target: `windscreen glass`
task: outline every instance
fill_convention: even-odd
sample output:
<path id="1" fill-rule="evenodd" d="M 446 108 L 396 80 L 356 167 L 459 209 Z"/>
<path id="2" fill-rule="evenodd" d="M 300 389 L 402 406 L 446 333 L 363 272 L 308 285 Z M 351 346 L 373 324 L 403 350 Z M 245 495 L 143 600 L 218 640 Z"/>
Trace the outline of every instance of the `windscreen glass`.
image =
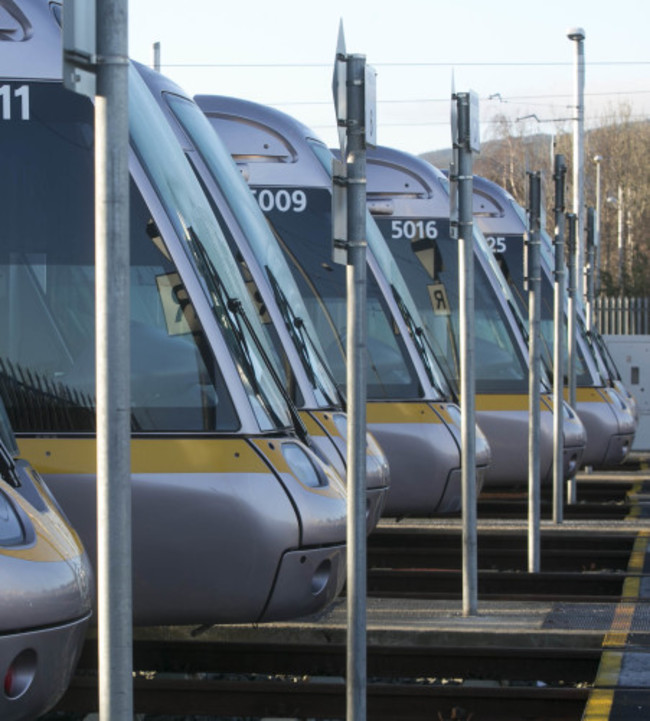
<path id="1" fill-rule="evenodd" d="M 264 431 L 291 425 L 290 413 L 282 390 L 273 371 L 279 364 L 277 358 L 271 360 L 274 350 L 244 284 L 220 227 L 200 185 L 160 108 L 135 69 L 131 66 L 130 81 L 130 127 L 133 146 L 157 192 L 210 301 L 213 311 L 230 351 L 258 422 Z"/>
<path id="2" fill-rule="evenodd" d="M 459 365 L 460 333 L 459 317 L 460 303 L 458 273 L 458 243 L 450 238 L 449 218 L 399 218 L 391 216 L 375 219 L 414 299 L 437 357 L 451 378 L 458 384 L 460 369 Z M 478 393 L 502 392 L 527 393 L 527 367 L 499 302 L 481 265 L 475 262 L 475 301 L 476 387 Z"/>
<path id="3" fill-rule="evenodd" d="M 198 106 L 193 101 L 167 93 L 167 102 L 204 161 L 243 234 L 244 238 L 235 238 L 231 232 L 224 233 L 252 297 L 256 300 L 261 319 L 267 322 L 270 334 L 283 361 L 285 382 L 293 391 L 293 399 L 300 406 L 302 402 L 299 391 L 292 379 L 292 373 L 282 349 L 279 337 L 275 331 L 268 315 L 264 313 L 264 303 L 238 242 L 246 243 L 259 266 L 264 269 L 274 297 L 298 353 L 317 402 L 322 406 L 334 406 L 340 402 L 335 382 L 316 331 L 304 305 L 303 299 L 284 257 L 255 198 L 229 153 Z M 301 213 L 307 203 L 303 190 L 296 189 L 291 193 L 263 194 L 259 199 L 260 204 L 277 203 L 280 212 Z"/>
<path id="4" fill-rule="evenodd" d="M 332 262 L 331 215 L 331 194 L 328 188 L 299 188 L 304 195 L 304 204 L 300 212 L 283 212 L 276 203 L 266 202 L 263 209 L 285 255 L 331 369 L 340 388 L 345 390 L 346 378 L 346 330 L 347 322 L 346 267 Z M 421 398 L 422 391 L 398 328 L 394 323 L 376 280 L 368 273 L 367 284 L 367 334 L 366 363 L 368 386 L 369 400 Z M 258 188 L 254 189 L 258 200 L 280 191 L 292 193 L 296 188 Z"/>
<path id="5" fill-rule="evenodd" d="M 524 274 L 524 234 L 495 234 L 486 236 L 486 240 L 518 306 L 520 313 L 527 325 L 529 320 L 528 301 L 528 290 L 526 286 Z M 541 317 L 542 359 L 551 374 L 553 369 L 554 337 L 555 333 L 554 314 L 554 289 L 551 277 L 546 271 L 541 274 Z M 577 346 L 576 371 L 576 382 L 581 386 L 592 385 L 591 374 L 586 362 L 583 346 L 580 342 Z M 566 370 L 568 359 L 565 352 L 564 366 Z M 565 384 L 568 378 L 565 371 Z"/>
<path id="6" fill-rule="evenodd" d="M 63 89 L 59 84 L 30 83 L 11 88 L 11 96 L 28 100 L 28 106 L 1 123 L 0 144 L 3 160 L 0 166 L 0 191 L 6 202 L 0 254 L 0 387 L 14 431 L 24 433 L 93 433 L 95 424 L 95 324 L 93 107 L 88 99 Z M 130 228 L 131 425 L 134 432 L 194 432 L 238 430 L 240 423 L 229 393 L 183 285 L 137 188 L 130 184 Z"/>
<path id="7" fill-rule="evenodd" d="M 0 397 L 0 441 L 5 447 L 10 455 L 17 457 L 19 452 L 19 451 L 15 437 L 4 403 Z"/>
<path id="8" fill-rule="evenodd" d="M 11 498 L 0 489 L 0 547 L 9 547 L 18 545 L 25 542 L 25 535 L 22 523 Z"/>
<path id="9" fill-rule="evenodd" d="M 423 331 L 419 313 L 399 269 L 395 266 L 388 248 L 370 213 L 366 211 L 366 239 L 368 246 L 379 266 L 380 272 L 390 288 L 402 317 L 408 328 L 411 340 L 416 351 L 419 354 L 432 386 L 439 394 L 436 400 L 449 399 L 451 394 L 448 378 L 444 374 L 435 356 L 435 351 L 431 346 Z M 320 142 L 313 140 L 309 144 L 315 156 L 331 177 L 333 171 L 332 167 L 333 153 Z"/>

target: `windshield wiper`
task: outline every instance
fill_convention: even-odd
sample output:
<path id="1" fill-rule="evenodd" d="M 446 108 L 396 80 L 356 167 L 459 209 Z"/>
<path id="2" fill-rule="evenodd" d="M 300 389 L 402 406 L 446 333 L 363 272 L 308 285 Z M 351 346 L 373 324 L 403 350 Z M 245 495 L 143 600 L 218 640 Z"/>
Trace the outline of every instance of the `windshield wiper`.
<path id="1" fill-rule="evenodd" d="M 272 271 L 266 266 L 266 271 L 271 283 L 275 297 L 283 317 L 286 326 L 291 336 L 295 342 L 306 372 L 312 385 L 320 389 L 326 397 L 330 405 L 339 405 L 344 412 L 346 407 L 346 399 L 338 386 L 329 366 L 320 353 L 309 333 L 302 318 L 295 314 Z M 326 374 L 331 386 L 336 394 L 336 399 L 331 398 L 329 392 L 318 379 L 312 364 L 312 354 L 316 357 L 322 369 Z"/>
<path id="2" fill-rule="evenodd" d="M 16 471 L 16 466 L 13 458 L 6 447 L 4 443 L 0 442 L 0 477 L 10 485 L 15 488 L 22 486 Z"/>
<path id="3" fill-rule="evenodd" d="M 311 443 L 307 430 L 288 392 L 282 383 L 275 368 L 244 310 L 240 300 L 229 296 L 205 248 L 193 228 L 189 226 L 186 230 L 188 236 L 187 240 L 202 278 L 208 284 L 210 292 L 219 302 L 222 308 L 228 312 L 230 319 L 230 326 L 238 341 L 249 368 L 250 379 L 259 395 L 263 395 L 259 382 L 255 374 L 254 366 L 244 331 L 239 321 L 242 321 L 260 356 L 287 405 L 294 428 L 301 441 L 307 445 Z M 272 407 L 268 404 L 278 426 L 282 423 Z"/>
<path id="4" fill-rule="evenodd" d="M 435 358 L 435 353 L 423 328 L 417 324 L 407 307 L 402 297 L 393 284 L 391 284 L 391 289 L 396 302 L 421 357 L 430 381 L 433 386 L 443 398 L 447 397 L 449 392 L 443 389 L 437 378 L 431 363 L 430 354 Z M 441 371 L 448 386 L 448 388 L 454 396 L 454 400 L 457 401 L 457 394 L 450 381 L 443 372 L 441 367 Z"/>

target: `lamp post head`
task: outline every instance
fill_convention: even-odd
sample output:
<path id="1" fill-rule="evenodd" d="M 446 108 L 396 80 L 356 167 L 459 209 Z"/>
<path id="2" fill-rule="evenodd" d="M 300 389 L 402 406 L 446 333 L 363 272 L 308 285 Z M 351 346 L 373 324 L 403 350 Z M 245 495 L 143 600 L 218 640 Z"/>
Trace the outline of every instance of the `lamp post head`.
<path id="1" fill-rule="evenodd" d="M 598 165 L 603 160 L 603 156 L 598 154 L 594 156 L 593 161 Z"/>
<path id="2" fill-rule="evenodd" d="M 577 41 L 583 41 L 586 36 L 584 29 L 580 27 L 570 28 L 567 32 L 567 36 L 570 40 Z"/>

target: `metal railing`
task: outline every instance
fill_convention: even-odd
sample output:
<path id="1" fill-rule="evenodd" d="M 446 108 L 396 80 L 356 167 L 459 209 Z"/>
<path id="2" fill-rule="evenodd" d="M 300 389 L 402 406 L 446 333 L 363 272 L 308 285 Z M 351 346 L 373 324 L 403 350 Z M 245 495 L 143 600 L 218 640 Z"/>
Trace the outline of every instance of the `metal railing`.
<path id="1" fill-rule="evenodd" d="M 611 297 L 601 296 L 595 299 L 595 309 L 594 317 L 596 326 L 602 335 L 641 335 L 650 334 L 650 297 Z"/>

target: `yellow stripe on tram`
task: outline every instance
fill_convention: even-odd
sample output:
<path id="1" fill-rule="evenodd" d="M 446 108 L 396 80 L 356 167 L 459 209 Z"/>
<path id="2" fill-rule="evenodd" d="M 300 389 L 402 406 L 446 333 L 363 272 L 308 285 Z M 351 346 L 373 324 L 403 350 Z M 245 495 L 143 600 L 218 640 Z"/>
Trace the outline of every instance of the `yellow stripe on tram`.
<path id="1" fill-rule="evenodd" d="M 428 403 L 424 402 L 378 402 L 372 401 L 367 403 L 366 409 L 367 417 L 367 423 L 384 424 L 404 424 L 408 423 L 419 424 L 423 423 L 436 424 L 441 424 L 442 420 Z"/>
<path id="2" fill-rule="evenodd" d="M 263 473 L 268 471 L 262 460 L 244 438 L 183 438 L 162 436 L 157 438 L 131 440 L 131 472 L 136 473 Z M 18 441 L 20 452 L 41 474 L 96 474 L 96 438 L 32 438 L 20 437 Z"/>

